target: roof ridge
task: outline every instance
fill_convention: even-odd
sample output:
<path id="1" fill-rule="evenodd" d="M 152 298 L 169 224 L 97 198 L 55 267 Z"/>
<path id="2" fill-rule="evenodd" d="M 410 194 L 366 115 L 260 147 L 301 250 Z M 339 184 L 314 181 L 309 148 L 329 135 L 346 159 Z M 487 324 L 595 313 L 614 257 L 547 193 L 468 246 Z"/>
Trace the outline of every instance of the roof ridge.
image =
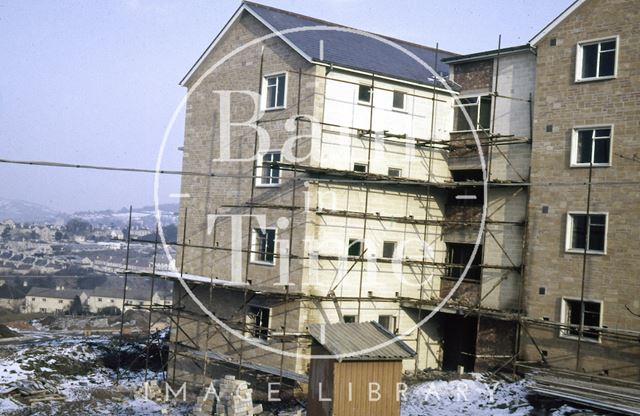
<path id="1" fill-rule="evenodd" d="M 460 55 L 454 52 L 417 43 L 374 32 L 361 29 L 346 25 L 328 21 L 314 17 L 267 5 L 247 0 L 242 0 L 242 4 L 261 7 L 273 11 L 282 13 L 291 16 L 307 19 L 312 21 L 330 26 L 336 26 L 355 30 L 360 32 L 374 35 L 391 41 L 425 49 L 432 51 L 437 51 L 454 55 Z"/>

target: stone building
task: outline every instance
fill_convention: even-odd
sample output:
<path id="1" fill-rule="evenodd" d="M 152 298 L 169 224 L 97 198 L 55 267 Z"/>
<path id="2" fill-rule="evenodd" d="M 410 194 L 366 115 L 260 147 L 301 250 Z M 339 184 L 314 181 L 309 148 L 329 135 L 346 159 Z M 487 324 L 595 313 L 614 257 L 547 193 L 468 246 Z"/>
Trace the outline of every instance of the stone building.
<path id="1" fill-rule="evenodd" d="M 637 341 L 640 329 L 640 282 L 637 277 L 640 264 L 636 251 L 640 243 L 637 221 L 640 216 L 640 195 L 638 191 L 640 143 L 638 139 L 640 103 L 640 7 L 636 0 L 578 0 L 530 41 L 537 56 L 530 194 L 526 283 L 526 327 L 530 335 L 522 334 L 523 358 L 528 361 L 545 361 L 553 366 L 636 380 L 640 377 L 640 347 Z"/>
<path id="2" fill-rule="evenodd" d="M 207 364 L 239 365 L 299 381 L 308 373 L 308 324 L 377 321 L 418 352 L 415 359 L 403 362 L 405 370 L 464 366 L 484 368 L 513 355 L 516 347 L 516 317 L 521 308 L 523 235 L 530 151 L 530 109 L 535 69 L 534 55 L 529 47 L 512 48 L 499 57 L 497 51 L 463 56 L 365 32 L 245 1 L 183 80 L 187 93 L 183 170 L 201 173 L 182 177 L 178 273 L 164 275 L 184 279 L 175 285 L 170 376 L 173 380 L 202 381 L 215 372 Z M 482 185 L 487 170 L 488 195 Z"/>

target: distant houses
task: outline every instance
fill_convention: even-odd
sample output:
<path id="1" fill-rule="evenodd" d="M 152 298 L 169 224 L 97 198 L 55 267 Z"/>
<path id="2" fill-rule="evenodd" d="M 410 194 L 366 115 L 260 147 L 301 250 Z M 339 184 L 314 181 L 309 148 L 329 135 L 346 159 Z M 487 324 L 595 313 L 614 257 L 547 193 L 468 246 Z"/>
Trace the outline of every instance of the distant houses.
<path id="1" fill-rule="evenodd" d="M 70 311 L 76 296 L 84 306 L 88 298 L 86 291 L 71 289 L 66 289 L 60 285 L 53 289 L 49 288 L 44 288 L 32 287 L 26 295 L 24 311 L 27 313 L 64 313 Z"/>
<path id="2" fill-rule="evenodd" d="M 62 285 L 55 288 L 44 288 L 32 287 L 20 301 L 24 301 L 23 312 L 28 313 L 69 313 L 77 296 L 80 303 L 80 311 L 74 313 L 109 314 L 118 313 L 122 310 L 123 294 L 123 288 L 101 287 L 92 290 L 72 289 L 65 289 Z M 147 308 L 151 305 L 149 290 L 127 290 L 125 305 L 125 311 L 137 308 Z M 171 305 L 171 295 L 155 291 L 152 298 L 153 305 Z"/>

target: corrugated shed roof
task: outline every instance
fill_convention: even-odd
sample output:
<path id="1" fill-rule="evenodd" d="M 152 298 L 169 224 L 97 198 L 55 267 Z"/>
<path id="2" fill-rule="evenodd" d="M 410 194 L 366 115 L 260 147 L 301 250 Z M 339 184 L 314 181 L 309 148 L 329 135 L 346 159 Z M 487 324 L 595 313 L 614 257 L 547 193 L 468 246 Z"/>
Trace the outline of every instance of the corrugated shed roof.
<path id="1" fill-rule="evenodd" d="M 322 62 L 420 83 L 433 83 L 433 75 L 411 56 L 391 45 L 365 35 L 371 33 L 358 30 L 360 33 L 324 30 L 311 30 L 299 32 L 287 33 L 283 35 L 287 39 L 315 62 Z M 302 27 L 317 26 L 332 26 L 337 28 L 352 29 L 348 27 L 260 4 L 244 1 L 243 3 L 278 31 Z M 408 50 L 436 70 L 436 49 L 380 35 L 375 35 Z M 439 50 L 437 71 L 446 77 L 448 73 L 448 65 L 442 62 L 443 59 L 457 55 L 451 52 Z M 323 40 L 323 56 L 321 56 L 320 44 Z"/>
<path id="2" fill-rule="evenodd" d="M 415 351 L 402 341 L 396 337 L 375 321 L 359 323 L 309 324 L 309 331 L 312 337 L 333 355 L 340 360 L 354 361 L 401 360 L 415 356 Z M 376 347 L 390 340 L 395 341 L 380 348 Z M 374 350 L 363 353 L 357 352 L 370 349 Z"/>

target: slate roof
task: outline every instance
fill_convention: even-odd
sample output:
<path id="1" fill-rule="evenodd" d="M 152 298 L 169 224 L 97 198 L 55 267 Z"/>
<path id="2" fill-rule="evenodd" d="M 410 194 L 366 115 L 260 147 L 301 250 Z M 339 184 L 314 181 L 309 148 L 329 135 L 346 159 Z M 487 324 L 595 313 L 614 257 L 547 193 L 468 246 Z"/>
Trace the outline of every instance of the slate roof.
<path id="1" fill-rule="evenodd" d="M 123 292 L 123 288 L 113 287 L 98 287 L 86 293 L 93 297 L 98 297 L 111 298 L 122 299 Z M 150 290 L 145 290 L 132 289 L 128 290 L 126 296 L 127 300 L 148 300 L 150 296 Z"/>
<path id="2" fill-rule="evenodd" d="M 353 31 L 319 30 L 311 30 L 281 34 L 293 47 L 307 59 L 313 62 L 328 64 L 385 76 L 397 79 L 425 84 L 433 84 L 433 74 L 412 57 L 391 44 L 395 44 L 409 51 L 443 76 L 447 76 L 449 72 L 447 63 L 443 63 L 443 59 L 457 55 L 451 52 L 442 50 L 438 51 L 438 63 L 436 69 L 436 50 L 433 48 L 385 36 L 359 30 L 338 24 L 244 0 L 239 10 L 245 8 L 274 31 L 278 32 L 289 29 L 316 26 L 328 26 Z M 184 83 L 207 54 L 208 49 L 182 81 Z M 320 44 L 323 40 L 323 52 L 321 57 Z M 384 41 L 365 35 L 367 34 L 383 39 Z"/>
<path id="3" fill-rule="evenodd" d="M 363 350 L 373 348 L 396 337 L 375 321 L 359 323 L 309 324 L 309 331 L 312 337 L 331 354 L 341 356 L 338 360 L 355 361 L 401 360 L 415 356 L 415 351 L 402 341 L 398 339 L 386 346 L 362 354 L 349 356 L 349 355 Z"/>
<path id="4" fill-rule="evenodd" d="M 47 298 L 68 299 L 73 300 L 77 296 L 86 291 L 82 290 L 72 289 L 57 290 L 54 288 L 44 288 L 32 287 L 29 291 L 26 296 L 29 297 L 42 297 Z"/>
<path id="5" fill-rule="evenodd" d="M 0 286 L 0 299 L 20 299 L 25 297 L 26 291 L 23 287 L 19 286 L 11 286 L 7 284 L 3 284 L 5 285 Z"/>

